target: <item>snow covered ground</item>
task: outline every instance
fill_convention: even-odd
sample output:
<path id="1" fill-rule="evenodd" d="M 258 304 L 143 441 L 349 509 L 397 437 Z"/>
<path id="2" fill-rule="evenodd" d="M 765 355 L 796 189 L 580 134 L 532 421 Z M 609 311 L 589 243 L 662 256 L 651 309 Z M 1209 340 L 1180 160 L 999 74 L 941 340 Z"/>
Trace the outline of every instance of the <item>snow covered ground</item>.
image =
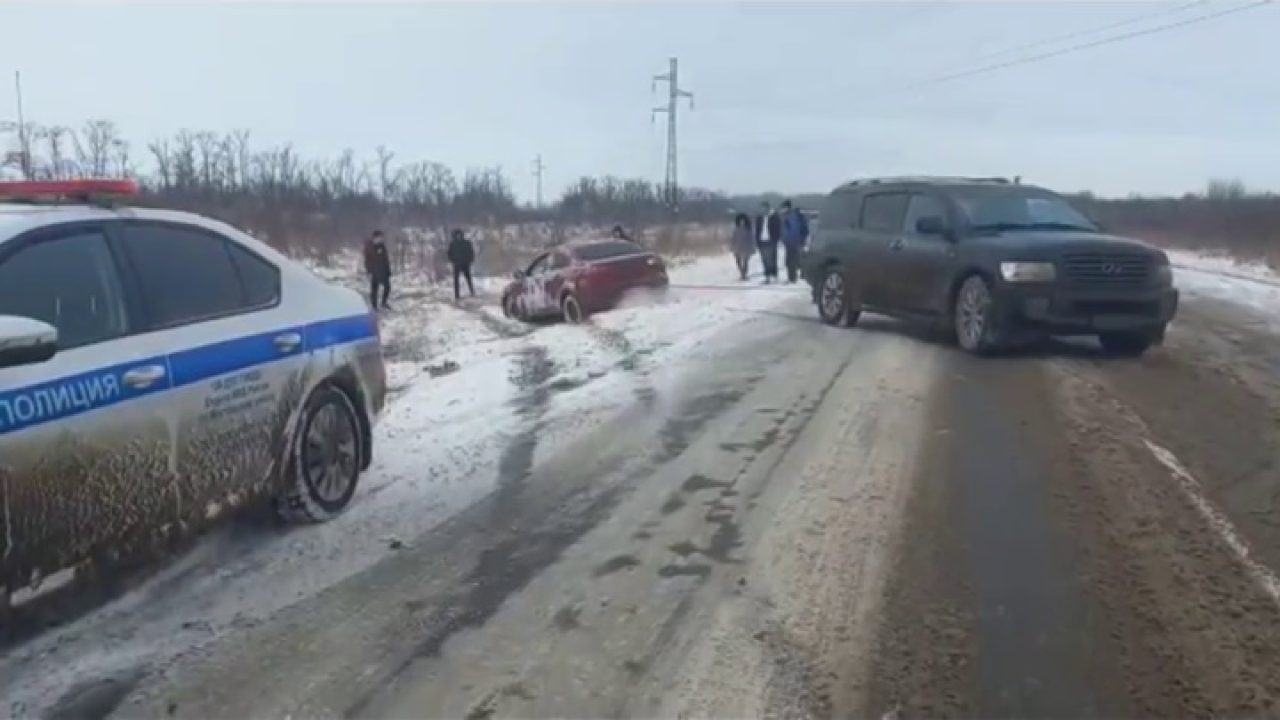
<path id="1" fill-rule="evenodd" d="M 806 293 L 807 286 L 763 286 L 754 281 L 739 282 L 730 257 L 673 262 L 671 291 L 663 298 L 636 298 L 581 325 L 529 327 L 502 317 L 496 300 L 504 280 L 478 282 L 480 297 L 454 305 L 449 288 L 396 277 L 391 310 L 382 322 L 392 396 L 375 433 L 375 460 L 348 512 L 328 524 L 284 529 L 258 519 L 236 521 L 201 542 L 194 551 L 131 593 L 63 628 L 56 629 L 0 658 L 0 714 L 18 717 L 39 715 L 72 687 L 101 680 L 164 673 L 173 660 L 277 613 L 377 562 L 495 490 L 504 473 L 518 472 L 607 418 L 610 412 L 674 380 L 682 365 L 707 350 L 716 335 Z M 353 262 L 315 271 L 328 279 L 364 289 Z M 520 435 L 537 431 L 536 451 L 519 458 Z"/>
<path id="2" fill-rule="evenodd" d="M 1175 271 L 1175 284 L 1190 297 L 1199 295 L 1229 302 L 1245 307 L 1269 320 L 1272 328 L 1280 333 L 1280 273 L 1260 263 L 1246 263 L 1224 255 L 1214 255 L 1187 251 L 1169 250 L 1169 255 Z"/>

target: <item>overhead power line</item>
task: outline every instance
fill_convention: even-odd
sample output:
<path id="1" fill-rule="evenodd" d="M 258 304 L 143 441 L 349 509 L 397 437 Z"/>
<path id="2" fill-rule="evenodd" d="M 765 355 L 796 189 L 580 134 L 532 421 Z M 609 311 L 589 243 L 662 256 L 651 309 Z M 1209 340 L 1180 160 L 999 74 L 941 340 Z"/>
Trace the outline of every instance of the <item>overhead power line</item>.
<path id="1" fill-rule="evenodd" d="M 928 79 L 902 87 L 900 91 L 912 90 L 939 84 L 1020 65 L 1028 64 L 1106 45 L 1113 44 L 1140 37 L 1164 32 L 1257 8 L 1271 3 L 1273 0 L 1260 0 L 1251 4 L 1227 9 L 1178 21 L 1141 29 L 1051 51 L 1023 57 L 973 69 L 944 75 Z"/>
<path id="2" fill-rule="evenodd" d="M 1207 4 L 1209 0 L 1197 0 L 1171 7 L 1163 7 L 1160 11 L 1148 13 L 1107 24 L 1041 39 L 1020 45 L 999 49 L 986 53 L 982 53 L 972 58 L 973 61 L 985 60 L 1055 44 L 1102 32 L 1183 12 L 1192 8 Z"/>

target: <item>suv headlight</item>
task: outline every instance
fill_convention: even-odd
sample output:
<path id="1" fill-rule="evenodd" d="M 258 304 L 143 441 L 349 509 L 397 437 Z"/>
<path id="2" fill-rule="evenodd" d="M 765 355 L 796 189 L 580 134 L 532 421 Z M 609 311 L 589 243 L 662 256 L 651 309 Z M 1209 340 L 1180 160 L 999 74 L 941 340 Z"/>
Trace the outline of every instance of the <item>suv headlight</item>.
<path id="1" fill-rule="evenodd" d="M 1000 267 L 1000 272 L 1003 279 L 1008 282 L 1053 282 L 1056 277 L 1055 265 L 1051 262 L 1001 262 Z"/>

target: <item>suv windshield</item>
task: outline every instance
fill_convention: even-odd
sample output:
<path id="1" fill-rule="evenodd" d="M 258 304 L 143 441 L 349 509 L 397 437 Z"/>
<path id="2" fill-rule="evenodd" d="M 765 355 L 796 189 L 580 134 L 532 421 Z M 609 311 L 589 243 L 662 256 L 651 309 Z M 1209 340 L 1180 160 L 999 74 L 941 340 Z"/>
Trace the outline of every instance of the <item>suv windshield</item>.
<path id="1" fill-rule="evenodd" d="M 1026 229 L 1071 231 L 1075 230 L 1096 231 L 1097 227 L 1085 216 L 1060 197 L 1050 193 L 1002 188 L 968 188 L 956 190 L 953 196 L 971 227 L 977 230 L 1009 230 Z"/>

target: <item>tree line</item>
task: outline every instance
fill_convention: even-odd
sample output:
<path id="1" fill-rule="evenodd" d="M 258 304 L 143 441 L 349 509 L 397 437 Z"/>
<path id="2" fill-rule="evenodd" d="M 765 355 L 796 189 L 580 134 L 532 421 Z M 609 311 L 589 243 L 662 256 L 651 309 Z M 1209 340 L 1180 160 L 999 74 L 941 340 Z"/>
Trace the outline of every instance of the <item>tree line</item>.
<path id="1" fill-rule="evenodd" d="M 442 163 L 425 160 L 400 161 L 393 150 L 379 146 L 372 156 L 361 157 L 349 149 L 331 158 L 303 157 L 290 143 L 258 147 L 246 129 L 223 133 L 183 130 L 135 146 L 110 120 L 91 120 L 78 127 L 29 123 L 20 129 L 14 123 L 0 124 L 0 147 L 11 148 L 0 159 L 0 175 L 41 181 L 83 177 L 124 177 L 136 179 L 141 187 L 140 205 L 186 210 L 214 217 L 248 230 L 282 250 L 326 254 L 351 244 L 378 226 L 393 234 L 404 227 L 420 242 L 440 244 L 454 226 L 497 228 L 521 223 L 623 225 L 634 231 L 671 221 L 720 222 L 729 213 L 730 201 L 723 194 L 697 188 L 682 188 L 674 208 L 660 184 L 642 179 L 582 177 L 544 208 L 519 203 L 501 167 L 469 168 L 459 174 Z"/>

